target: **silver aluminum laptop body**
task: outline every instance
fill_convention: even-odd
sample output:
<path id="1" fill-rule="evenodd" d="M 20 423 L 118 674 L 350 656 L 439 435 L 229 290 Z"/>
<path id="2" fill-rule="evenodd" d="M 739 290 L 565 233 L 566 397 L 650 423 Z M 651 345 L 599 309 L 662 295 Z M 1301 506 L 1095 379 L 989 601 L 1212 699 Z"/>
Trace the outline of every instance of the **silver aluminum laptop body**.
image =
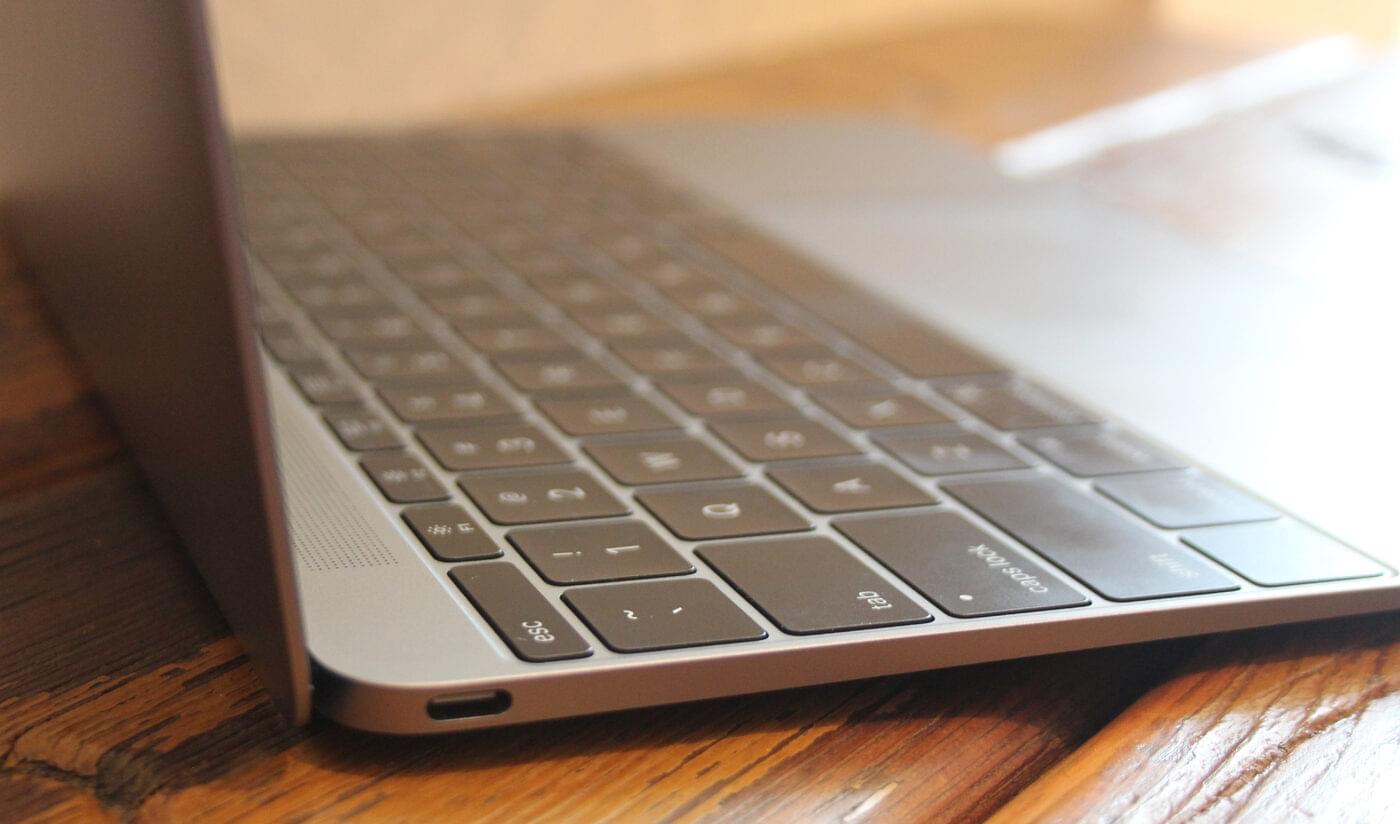
<path id="1" fill-rule="evenodd" d="M 932 621 L 818 634 L 793 634 L 696 553 L 708 543 L 670 537 L 673 546 L 763 634 L 762 640 L 639 652 L 616 651 L 589 622 L 560 604 L 560 593 L 511 544 L 512 526 L 492 523 L 383 407 L 388 426 L 504 552 L 489 563 L 436 561 L 298 390 L 290 372 L 255 347 L 248 276 L 264 277 L 263 263 L 244 264 L 198 4 L 36 2 L 7 4 L 0 17 L 0 191 L 7 230 L 57 312 L 214 593 L 280 707 L 298 723 L 315 707 L 342 723 L 369 730 L 405 733 L 459 730 L 1400 607 L 1400 546 L 1376 516 L 1382 489 L 1364 484 L 1308 517 L 1369 553 L 1347 557 L 1368 569 L 1366 577 L 1282 586 L 1261 585 L 1192 554 L 1233 591 L 1143 600 L 1109 600 L 1041 558 L 1045 577 L 1086 595 L 1080 607 L 960 619 L 853 547 L 825 515 L 809 512 L 810 536 L 829 537 Z M 1008 182 L 972 154 L 909 129 L 856 121 L 627 126 L 590 129 L 594 138 L 705 194 L 1007 360 L 1024 365 L 1067 397 L 1122 414 L 1150 433 L 1209 457 L 1219 448 L 1236 478 L 1280 489 L 1277 464 L 1237 458 L 1255 420 L 1278 398 L 1261 389 L 1182 407 L 1142 400 L 1153 389 L 1138 365 L 1173 347 L 1199 346 L 1200 331 L 1162 322 L 1189 312 L 1228 318 L 1231 306 L 1271 300 L 1267 275 L 1200 249 L 1066 187 Z M 563 621 L 589 643 L 588 657 L 540 663 L 521 659 L 447 573 L 475 563 L 509 564 L 557 606 Z M 1212 361 L 1176 377 L 1175 391 L 1187 396 L 1223 379 L 1269 371 L 1271 354 L 1223 332 L 1207 338 Z M 1362 477 L 1385 455 L 1301 455 L 1289 465 L 1303 487 L 1336 488 L 1339 478 Z M 937 511 L 956 513 L 1013 547 L 1021 545 L 944 484 L 898 469 L 903 478 L 938 496 Z M 651 509 L 633 503 L 635 489 L 596 471 L 598 483 L 661 536 L 673 533 Z M 961 425 L 1025 455 L 1014 437 L 965 415 Z M 785 497 L 760 467 L 744 466 L 749 483 Z M 441 331 L 442 344 L 466 363 L 480 360 L 470 348 Z M 1016 479 L 1056 472 L 1043 465 L 990 476 Z M 576 439 L 559 437 L 572 462 L 589 465 Z M 690 436 L 725 451 L 710 430 L 691 425 Z M 1064 481 L 1077 495 L 1096 497 L 1091 480 Z M 1163 546 L 1179 551 L 1174 531 L 1152 530 Z M 547 417 L 524 406 L 524 420 L 550 429 Z M 486 383 L 508 392 L 499 375 Z"/>

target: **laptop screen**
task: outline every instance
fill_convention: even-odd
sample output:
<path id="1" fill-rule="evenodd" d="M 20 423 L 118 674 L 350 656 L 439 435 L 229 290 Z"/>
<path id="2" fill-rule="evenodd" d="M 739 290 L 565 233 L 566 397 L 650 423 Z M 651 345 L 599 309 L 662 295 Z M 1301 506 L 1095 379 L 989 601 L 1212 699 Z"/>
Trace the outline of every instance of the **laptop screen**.
<path id="1" fill-rule="evenodd" d="M 132 3 L 119 0 L 18 0 L 0 5 L 0 219 L 25 271 L 36 279 L 198 566 L 279 705 L 298 721 L 309 715 L 309 677 L 257 359 L 250 329 L 250 291 L 244 273 L 228 166 L 200 3 Z"/>

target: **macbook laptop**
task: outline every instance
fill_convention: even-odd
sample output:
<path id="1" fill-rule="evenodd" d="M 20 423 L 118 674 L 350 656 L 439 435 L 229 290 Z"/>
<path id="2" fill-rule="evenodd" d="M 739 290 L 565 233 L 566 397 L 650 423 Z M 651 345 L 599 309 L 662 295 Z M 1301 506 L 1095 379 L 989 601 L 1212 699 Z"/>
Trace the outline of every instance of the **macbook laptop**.
<path id="1" fill-rule="evenodd" d="M 1036 338 L 994 357 L 928 320 L 985 283 L 1035 324 L 1036 270 L 1050 280 L 1130 248 L 1148 268 L 1191 263 L 1172 239 L 1062 189 L 1007 182 L 974 155 L 903 128 L 856 122 L 509 129 L 225 139 L 200 3 L 18 1 L 0 8 L 0 202 L 11 243 L 42 290 L 274 700 L 294 723 L 316 710 L 350 727 L 396 734 L 462 730 L 1400 607 L 1396 543 L 1354 546 L 1203 465 L 1203 460 L 1126 428 L 1096 402 L 1017 368 L 1045 358 Z M 1038 253 L 1029 219 L 1077 232 L 1053 254 Z M 1043 308 L 1090 335 L 1103 304 Z M 1017 340 L 993 323 L 984 340 Z"/>

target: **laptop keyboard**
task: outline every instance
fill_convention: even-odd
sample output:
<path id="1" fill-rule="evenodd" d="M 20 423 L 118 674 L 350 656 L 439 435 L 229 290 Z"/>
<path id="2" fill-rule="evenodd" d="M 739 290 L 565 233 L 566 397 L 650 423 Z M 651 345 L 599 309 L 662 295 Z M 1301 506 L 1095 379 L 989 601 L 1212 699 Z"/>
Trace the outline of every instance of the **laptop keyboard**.
<path id="1" fill-rule="evenodd" d="M 521 661 L 549 662 L 590 656 L 596 640 L 620 654 L 767 639 L 759 614 L 780 634 L 798 636 L 949 621 L 1386 574 L 1382 566 L 1000 366 L 954 339 L 878 301 L 725 213 L 576 134 L 499 132 L 473 136 L 251 143 L 239 155 L 262 344 L 426 550 Z"/>

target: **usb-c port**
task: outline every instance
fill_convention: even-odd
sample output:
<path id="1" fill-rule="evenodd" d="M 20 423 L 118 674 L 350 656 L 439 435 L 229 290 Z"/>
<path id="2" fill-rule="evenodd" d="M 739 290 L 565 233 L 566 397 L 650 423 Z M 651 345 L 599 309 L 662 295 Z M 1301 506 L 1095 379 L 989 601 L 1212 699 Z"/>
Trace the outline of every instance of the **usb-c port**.
<path id="1" fill-rule="evenodd" d="M 501 714 L 511 706 L 511 695 L 507 692 L 502 690 L 490 691 L 439 696 L 428 700 L 427 713 L 433 720 L 452 720 Z"/>

